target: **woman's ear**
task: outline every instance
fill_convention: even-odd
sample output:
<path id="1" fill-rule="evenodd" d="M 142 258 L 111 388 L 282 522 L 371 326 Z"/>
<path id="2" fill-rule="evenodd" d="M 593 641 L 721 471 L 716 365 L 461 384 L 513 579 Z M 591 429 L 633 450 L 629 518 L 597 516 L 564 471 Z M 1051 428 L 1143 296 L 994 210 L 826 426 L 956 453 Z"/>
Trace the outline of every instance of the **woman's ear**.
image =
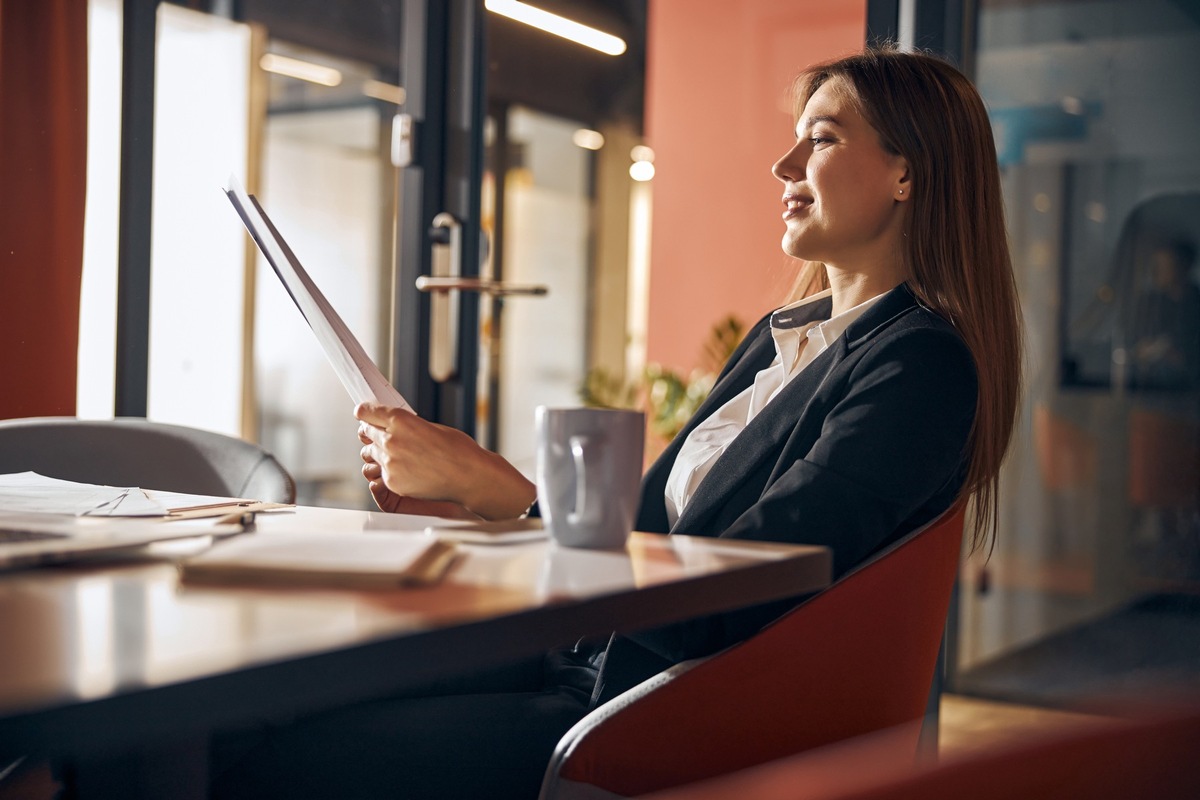
<path id="1" fill-rule="evenodd" d="M 897 179 L 894 188 L 894 200 L 901 202 L 908 200 L 911 196 L 911 183 L 909 173 L 906 162 L 902 166 L 902 171 L 900 175 Z"/>

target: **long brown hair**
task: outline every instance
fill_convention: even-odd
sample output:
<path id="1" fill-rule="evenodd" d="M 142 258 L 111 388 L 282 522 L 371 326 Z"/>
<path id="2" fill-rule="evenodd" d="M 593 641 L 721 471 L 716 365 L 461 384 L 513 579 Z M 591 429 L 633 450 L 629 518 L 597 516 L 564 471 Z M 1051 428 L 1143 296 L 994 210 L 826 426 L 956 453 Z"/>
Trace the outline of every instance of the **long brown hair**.
<path id="1" fill-rule="evenodd" d="M 979 387 L 975 419 L 968 443 L 968 469 L 963 492 L 972 496 L 974 505 L 973 548 L 994 540 L 998 526 L 997 503 L 1000 467 L 1011 441 L 1021 390 L 1021 318 L 1006 230 L 998 164 L 990 123 L 983 101 L 970 81 L 954 67 L 935 56 L 882 47 L 810 68 L 798 78 L 795 89 L 798 113 L 822 84 L 839 77 L 862 115 L 875 128 L 885 149 L 907 160 L 912 193 L 903 225 L 903 261 L 908 284 L 920 302 L 949 321 L 962 336 L 975 360 Z M 821 264 L 802 271 L 800 291 L 810 291 L 826 279 Z"/>

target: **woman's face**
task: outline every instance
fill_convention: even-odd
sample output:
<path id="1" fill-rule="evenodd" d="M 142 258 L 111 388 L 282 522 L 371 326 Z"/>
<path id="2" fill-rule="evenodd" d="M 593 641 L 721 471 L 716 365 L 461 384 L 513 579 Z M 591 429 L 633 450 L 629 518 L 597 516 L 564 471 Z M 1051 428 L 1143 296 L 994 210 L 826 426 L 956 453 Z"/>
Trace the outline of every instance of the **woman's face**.
<path id="1" fill-rule="evenodd" d="M 901 156 L 888 153 L 882 146 L 877 132 L 857 110 L 842 79 L 835 77 L 825 82 L 809 99 L 796 126 L 796 144 L 773 166 L 772 173 L 784 184 L 785 226 L 782 247 L 790 255 L 846 271 L 871 271 L 895 266 L 899 261 L 899 245 L 902 203 L 910 196 L 906 162 Z"/>

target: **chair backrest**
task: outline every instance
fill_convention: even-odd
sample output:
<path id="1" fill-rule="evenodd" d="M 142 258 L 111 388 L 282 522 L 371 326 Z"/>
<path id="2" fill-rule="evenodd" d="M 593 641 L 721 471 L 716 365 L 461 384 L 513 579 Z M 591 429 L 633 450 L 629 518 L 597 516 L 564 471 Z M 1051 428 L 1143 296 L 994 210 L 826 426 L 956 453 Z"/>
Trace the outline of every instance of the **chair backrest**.
<path id="1" fill-rule="evenodd" d="M 556 750 L 543 781 L 542 798 L 632 796 L 719 775 L 848 738 L 918 720 L 924 715 L 960 554 L 964 512 L 961 504 L 909 535 L 744 642 L 709 657 L 676 665 L 593 711 L 564 736 Z M 912 725 L 912 748 L 915 756 L 919 726 Z"/>
<path id="2" fill-rule="evenodd" d="M 255 444 L 214 432 L 134 418 L 106 420 L 82 420 L 69 416 L 0 420 L 0 473 L 35 471 L 49 477 L 91 483 L 220 496 L 241 497 L 271 502 L 295 502 L 295 485 L 290 475 L 270 453 Z"/>

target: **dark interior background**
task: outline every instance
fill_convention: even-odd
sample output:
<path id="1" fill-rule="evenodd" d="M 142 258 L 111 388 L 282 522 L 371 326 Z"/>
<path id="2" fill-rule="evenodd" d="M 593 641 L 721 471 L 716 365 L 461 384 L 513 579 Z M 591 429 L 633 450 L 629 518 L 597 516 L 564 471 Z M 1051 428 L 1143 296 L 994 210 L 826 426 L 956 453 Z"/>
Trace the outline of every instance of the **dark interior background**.
<path id="1" fill-rule="evenodd" d="M 628 51 L 615 58 L 537 30 L 493 13 L 488 15 L 488 90 L 491 103 L 523 105 L 597 126 L 604 121 L 624 121 L 641 131 L 642 119 L 646 0 L 538 0 L 536 6 L 618 36 L 627 41 Z M 265 26 L 272 38 L 373 64 L 398 81 L 403 14 L 398 0 L 184 0 L 176 4 Z"/>

